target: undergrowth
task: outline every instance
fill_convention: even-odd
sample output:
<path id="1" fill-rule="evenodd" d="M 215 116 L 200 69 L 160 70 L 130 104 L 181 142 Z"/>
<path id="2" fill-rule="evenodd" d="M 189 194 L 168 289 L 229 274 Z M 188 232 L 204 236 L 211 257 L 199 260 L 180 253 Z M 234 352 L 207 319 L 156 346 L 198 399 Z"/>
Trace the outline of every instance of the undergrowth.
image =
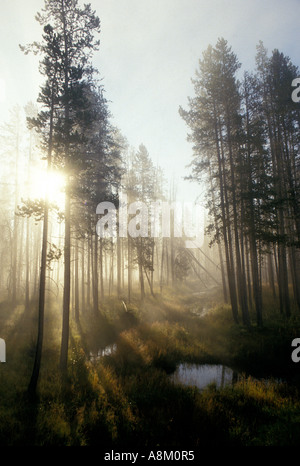
<path id="1" fill-rule="evenodd" d="M 50 305 L 37 398 L 34 402 L 27 400 L 26 391 L 33 364 L 36 320 L 34 310 L 26 317 L 20 308 L 13 312 L 6 326 L 7 363 L 0 366 L 0 445 L 80 445 L 92 445 L 101 448 L 155 447 L 198 448 L 209 445 L 242 446 L 261 445 L 265 446 L 298 445 L 300 438 L 300 402 L 296 366 L 291 361 L 291 340 L 300 335 L 299 317 L 294 316 L 288 321 L 276 312 L 267 312 L 263 328 L 255 326 L 255 316 L 251 314 L 252 324 L 250 328 L 233 324 L 230 307 L 217 302 L 215 294 L 208 299 L 167 291 L 165 295 L 147 299 L 144 303 L 134 300 L 124 308 L 120 301 L 112 297 L 104 303 L 98 316 L 82 312 L 79 325 L 72 320 L 70 344 L 68 381 L 63 385 L 59 373 L 59 333 L 56 305 Z M 234 385 L 218 388 L 213 384 L 202 390 L 173 383 L 169 375 L 183 362 L 225 364 L 239 371 L 238 381 Z M 92 352 L 111 344 L 115 345 L 112 353 L 91 359 Z M 1 323 L 5 324 L 4 303 L 0 310 Z M 203 307 L 209 307 L 209 312 L 200 317 Z"/>

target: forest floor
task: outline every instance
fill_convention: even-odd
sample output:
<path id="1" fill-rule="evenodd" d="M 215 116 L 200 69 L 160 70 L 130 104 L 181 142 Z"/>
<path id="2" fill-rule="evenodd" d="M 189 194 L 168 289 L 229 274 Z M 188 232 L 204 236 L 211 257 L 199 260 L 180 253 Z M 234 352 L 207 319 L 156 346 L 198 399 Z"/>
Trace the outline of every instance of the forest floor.
<path id="1" fill-rule="evenodd" d="M 4 301 L 0 305 L 0 319 L 1 337 L 6 339 L 7 361 L 0 365 L 0 445 L 93 446 L 119 449 L 158 448 L 195 449 L 205 446 L 297 446 L 300 441 L 300 367 L 291 361 L 292 339 L 300 336 L 300 318 L 296 315 L 287 320 L 277 312 L 270 297 L 265 299 L 263 328 L 257 328 L 254 315 L 251 329 L 233 323 L 230 306 L 222 304 L 221 290 L 215 288 L 199 291 L 183 285 L 175 291 L 168 289 L 154 297 L 148 295 L 142 304 L 137 296 L 129 303 L 115 297 L 106 298 L 97 317 L 91 312 L 81 313 L 80 323 L 71 322 L 71 329 L 68 385 L 63 387 L 59 374 L 60 305 L 54 302 L 47 307 L 43 355 L 37 400 L 29 402 L 26 392 L 33 364 L 37 320 L 36 309 L 26 314 L 21 304 L 8 313 L 8 305 Z M 202 365 L 224 365 L 238 374 L 232 383 L 222 386 L 212 383 L 202 389 L 174 382 L 172 376 L 179 365 L 184 363 Z"/>

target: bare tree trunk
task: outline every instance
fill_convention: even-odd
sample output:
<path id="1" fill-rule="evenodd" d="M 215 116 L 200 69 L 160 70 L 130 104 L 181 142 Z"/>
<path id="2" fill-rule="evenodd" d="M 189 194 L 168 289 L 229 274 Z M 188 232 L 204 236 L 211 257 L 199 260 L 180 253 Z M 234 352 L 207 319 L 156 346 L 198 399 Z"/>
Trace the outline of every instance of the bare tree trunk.
<path id="1" fill-rule="evenodd" d="M 212 180 L 212 175 L 211 166 L 209 167 L 210 177 L 210 183 L 212 198 L 213 208 L 214 222 L 217 240 L 218 250 L 220 263 L 221 271 L 222 282 L 223 294 L 224 302 L 228 304 L 228 296 L 226 280 L 224 266 L 222 250 L 220 242 L 220 230 L 217 221 L 216 209 L 215 198 Z"/>
<path id="2" fill-rule="evenodd" d="M 62 336 L 61 343 L 60 366 L 63 379 L 65 379 L 67 375 L 68 354 L 69 336 L 70 305 L 70 296 L 71 274 L 70 263 L 71 265 L 71 246 L 70 233 L 71 235 L 70 226 L 70 203 L 69 180 L 67 180 L 67 183 L 65 195 L 65 225 L 64 258 L 64 279 L 63 302 Z"/>
<path id="3" fill-rule="evenodd" d="M 131 240 L 130 236 L 128 236 L 127 241 L 127 245 L 128 263 L 128 279 L 127 283 L 128 293 L 128 300 L 129 304 L 131 300 L 131 292 L 132 268 L 132 256 L 131 249 L 132 245 L 131 244 Z"/>
<path id="4" fill-rule="evenodd" d="M 162 239 L 162 244 L 161 259 L 161 263 L 160 280 L 160 291 L 162 294 L 163 282 L 164 264 L 165 250 L 165 242 L 163 237 Z"/>
<path id="5" fill-rule="evenodd" d="M 93 306 L 94 314 L 98 316 L 99 306 L 99 294 L 98 287 L 99 283 L 98 266 L 98 237 L 96 234 L 94 237 L 94 249 L 93 270 Z"/>
<path id="6" fill-rule="evenodd" d="M 150 279 L 151 283 L 151 292 L 153 295 L 153 288 L 154 272 L 154 258 L 155 244 L 154 239 L 152 243 L 151 258 L 152 266 Z"/>
<path id="7" fill-rule="evenodd" d="M 46 276 L 47 247 L 48 227 L 48 202 L 45 202 L 43 225 L 42 255 L 41 260 L 40 284 L 39 291 L 39 307 L 38 330 L 34 365 L 28 389 L 28 392 L 31 397 L 36 395 L 36 389 L 40 371 L 42 353 L 44 330 L 44 322 L 45 300 Z"/>
<path id="8" fill-rule="evenodd" d="M 104 286 L 103 261 L 103 238 L 100 237 L 100 255 L 99 259 L 100 271 L 100 288 L 101 298 L 103 301 L 104 297 Z"/>
<path id="9" fill-rule="evenodd" d="M 222 144 L 222 138 L 219 138 L 218 131 L 217 118 L 215 113 L 215 142 L 217 151 L 218 167 L 218 171 L 220 194 L 223 237 L 225 252 L 227 268 L 227 272 L 229 289 L 230 300 L 232 309 L 233 318 L 236 323 L 238 322 L 238 309 L 236 289 L 235 275 L 233 258 L 232 245 L 230 226 L 226 217 L 226 204 L 228 208 L 228 204 L 226 186 L 226 179 L 223 183 L 223 165 L 222 161 L 225 158 L 221 156 L 222 146 L 220 149 L 219 140 Z"/>
<path id="10" fill-rule="evenodd" d="M 298 309 L 299 311 L 300 309 L 300 292 L 299 277 L 299 273 L 297 269 L 297 252 L 295 246 L 291 246 L 289 249 L 289 258 L 290 268 L 292 279 L 294 296 L 294 300 Z"/>
<path id="11" fill-rule="evenodd" d="M 120 238 L 118 235 L 117 240 L 117 292 L 118 298 L 120 297 L 121 293 L 121 253 L 121 249 Z"/>
<path id="12" fill-rule="evenodd" d="M 155 296 L 153 290 L 152 284 L 151 282 L 151 278 L 149 278 L 147 271 L 145 268 L 144 266 L 144 268 L 145 274 L 149 285 L 150 291 L 152 296 Z"/>
<path id="13" fill-rule="evenodd" d="M 138 256 L 139 274 L 140 285 L 141 299 L 143 300 L 145 296 L 144 279 L 143 274 L 142 255 L 142 239 L 140 236 L 139 240 L 139 244 L 137 245 L 138 249 Z"/>
<path id="14" fill-rule="evenodd" d="M 79 320 L 79 265 L 78 244 L 78 239 L 74 237 L 75 244 L 75 248 L 74 275 L 74 286 L 75 310 L 75 320 L 78 324 Z"/>
<path id="15" fill-rule="evenodd" d="M 91 262 L 92 252 L 92 240 L 90 235 L 89 234 L 87 241 L 87 254 L 88 258 L 87 269 L 87 304 L 89 311 L 91 307 L 91 272 L 92 266 Z"/>
<path id="16" fill-rule="evenodd" d="M 25 276 L 25 312 L 29 312 L 30 292 L 29 284 L 30 276 L 30 265 L 29 261 L 30 257 L 30 238 L 29 240 L 30 234 L 30 220 L 28 217 L 26 220 L 26 255 Z"/>
<path id="17" fill-rule="evenodd" d="M 66 17 L 64 7 L 64 1 L 62 1 L 62 9 L 61 9 L 63 28 L 65 61 L 64 68 L 64 88 L 65 96 L 64 111 L 65 147 L 65 160 L 66 178 L 65 201 L 65 226 L 64 249 L 64 281 L 63 304 L 62 336 L 61 343 L 60 367 L 63 380 L 65 380 L 67 375 L 68 356 L 69 334 L 70 305 L 71 265 L 71 228 L 70 224 L 71 220 L 71 195 L 70 188 L 71 180 L 70 176 L 69 155 L 70 116 L 69 99 L 68 95 L 69 91 L 69 46 L 67 36 L 67 32 Z"/>
<path id="18" fill-rule="evenodd" d="M 44 336 L 44 324 L 45 304 L 46 282 L 47 253 L 48 235 L 49 206 L 48 193 L 48 187 L 47 187 L 44 204 L 43 227 L 42 242 L 41 263 L 40 272 L 39 295 L 38 322 L 38 330 L 34 366 L 28 388 L 28 393 L 30 397 L 35 397 L 38 380 L 40 371 Z M 47 174 L 48 176 L 51 168 L 52 156 L 53 132 L 54 95 L 54 91 L 52 87 L 52 99 L 50 113 L 50 123 L 47 162 Z"/>
<path id="19" fill-rule="evenodd" d="M 273 261 L 272 254 L 270 251 L 267 255 L 268 265 L 268 271 L 269 285 L 271 288 L 274 300 L 275 298 L 276 300 L 276 293 L 274 277 Z"/>
<path id="20" fill-rule="evenodd" d="M 85 312 L 86 305 L 85 298 L 85 247 L 84 249 L 85 243 L 85 239 L 82 240 L 81 253 L 81 304 L 82 312 Z"/>
<path id="21" fill-rule="evenodd" d="M 249 311 L 246 296 L 247 298 L 245 275 L 242 265 L 240 237 L 242 233 L 238 227 L 237 201 L 236 200 L 236 183 L 234 169 L 233 156 L 231 144 L 231 139 L 230 124 L 228 124 L 227 127 L 229 147 L 230 172 L 232 195 L 233 219 L 234 228 L 235 250 L 236 261 L 237 279 L 238 289 L 239 293 L 239 297 L 242 313 L 243 322 L 246 326 L 250 324 Z"/>
<path id="22" fill-rule="evenodd" d="M 17 117 L 16 145 L 15 149 L 16 151 L 16 156 L 15 179 L 15 201 L 14 206 L 15 210 L 14 214 L 13 231 L 12 255 L 11 278 L 11 292 L 12 306 L 15 307 L 17 300 L 17 276 L 18 260 L 19 238 L 19 218 L 16 214 L 18 204 L 19 200 L 19 182 L 18 178 L 19 166 L 19 131 L 18 114 Z"/>
<path id="23" fill-rule="evenodd" d="M 114 281 L 114 250 L 113 241 L 111 241 L 110 261 L 109 276 L 109 297 L 111 294 L 113 289 Z"/>

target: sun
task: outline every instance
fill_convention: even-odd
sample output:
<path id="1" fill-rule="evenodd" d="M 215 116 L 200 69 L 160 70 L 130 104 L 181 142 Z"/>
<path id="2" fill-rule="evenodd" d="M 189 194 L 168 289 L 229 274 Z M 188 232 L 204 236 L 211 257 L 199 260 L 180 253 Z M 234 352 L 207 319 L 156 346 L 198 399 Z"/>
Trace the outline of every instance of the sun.
<path id="1" fill-rule="evenodd" d="M 37 169 L 32 172 L 29 186 L 28 193 L 29 198 L 34 199 L 45 199 L 47 194 L 48 201 L 62 208 L 64 206 L 65 196 L 64 191 L 65 185 L 65 181 L 64 177 L 60 172 L 53 170 L 47 173 L 47 170 Z"/>

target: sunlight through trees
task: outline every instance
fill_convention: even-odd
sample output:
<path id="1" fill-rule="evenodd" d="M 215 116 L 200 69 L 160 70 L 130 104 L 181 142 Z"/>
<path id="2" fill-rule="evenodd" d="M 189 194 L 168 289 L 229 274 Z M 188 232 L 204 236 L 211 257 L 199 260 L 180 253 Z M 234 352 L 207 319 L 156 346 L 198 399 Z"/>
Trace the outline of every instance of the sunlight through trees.
<path id="1" fill-rule="evenodd" d="M 132 441 L 139 426 L 150 427 L 150 413 L 161 422 L 160 429 L 168 440 L 175 419 L 177 440 L 189 433 L 197 446 L 200 434 L 184 416 L 187 409 L 204 439 L 214 434 L 214 426 L 219 424 L 216 385 L 203 394 L 171 383 L 169 377 L 179 363 L 229 361 L 241 368 L 254 369 L 257 354 L 262 368 L 267 367 L 273 375 L 275 362 L 261 353 L 275 351 L 283 369 L 288 331 L 296 342 L 300 305 L 300 195 L 299 162 L 300 128 L 298 90 L 298 68 L 288 57 L 275 48 L 270 54 L 261 41 L 257 44 L 254 70 L 244 71 L 238 57 L 225 38 L 219 38 L 215 45 L 207 44 L 192 80 L 195 95 L 187 97 L 187 108 L 178 105 L 179 120 L 185 122 L 193 154 L 191 161 L 184 152 L 181 157 L 190 166 L 188 180 L 200 187 L 202 195 L 192 201 L 179 199 L 170 159 L 170 171 L 164 171 L 157 161 L 162 154 L 151 154 L 143 141 L 133 148 L 120 128 L 115 126 L 102 80 L 105 70 L 95 69 L 94 56 L 100 50 L 101 20 L 90 4 L 81 5 L 78 0 L 46 0 L 36 18 L 41 34 L 33 43 L 19 45 L 23 55 L 33 54 L 39 58 L 38 72 L 43 81 L 35 102 L 12 107 L 8 121 L 0 127 L 0 154 L 2 165 L 0 176 L 1 218 L 0 320 L 5 341 L 0 339 L 5 364 L 21 333 L 22 357 L 13 355 L 14 379 L 18 374 L 17 365 L 27 365 L 21 375 L 30 409 L 34 406 L 35 416 L 28 434 L 38 438 L 37 426 L 40 422 L 64 443 L 92 443 L 103 431 L 110 445 L 123 434 Z M 251 441 L 256 442 L 254 422 L 247 420 L 249 406 L 258 410 L 263 425 L 265 417 L 260 400 L 270 400 L 270 416 L 275 416 L 276 402 L 280 403 L 279 426 L 292 411 L 292 401 L 271 384 L 264 392 L 257 380 L 235 385 L 236 370 L 232 370 L 234 389 L 221 392 L 226 403 L 245 405 L 245 417 L 242 422 L 251 426 Z M 234 408 L 221 412 L 220 440 L 241 438 Z M 53 418 L 39 418 L 51 410 L 59 428 L 49 427 Z M 6 91 L 0 78 L 0 103 Z M 71 405 L 63 404 L 70 394 Z M 206 433 L 206 419 L 212 424 Z M 39 405 L 40 393 L 46 401 Z M 151 431 L 152 438 L 157 442 L 158 436 Z"/>

